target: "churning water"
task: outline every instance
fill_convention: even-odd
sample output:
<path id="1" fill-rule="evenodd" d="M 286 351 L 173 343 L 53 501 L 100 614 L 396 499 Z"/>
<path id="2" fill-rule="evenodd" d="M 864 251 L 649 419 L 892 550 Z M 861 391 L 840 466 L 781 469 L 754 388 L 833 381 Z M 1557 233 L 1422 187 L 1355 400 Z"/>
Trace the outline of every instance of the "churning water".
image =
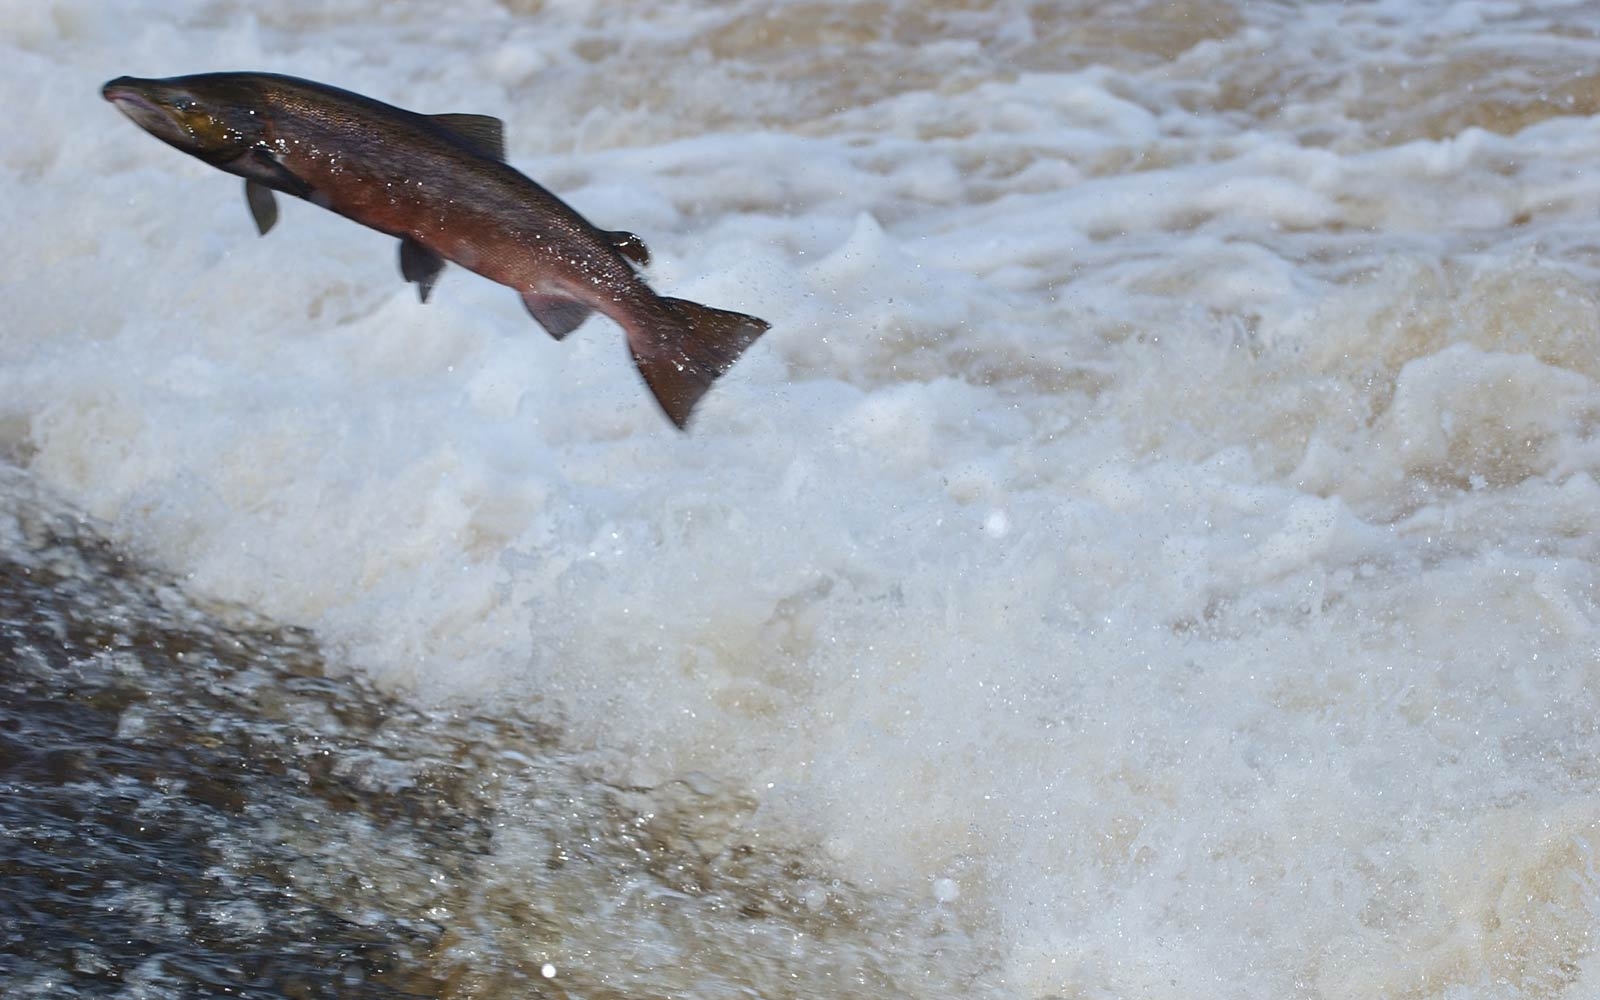
<path id="1" fill-rule="evenodd" d="M 1582 2 L 688 2 L 338 0 L 279 4 L 67 0 L 10 6 L 1 22 L 0 456 L 5 457 L 0 663 L 0 981 L 25 995 L 413 995 L 462 997 L 1581 998 L 1600 993 L 1600 591 L 1600 7 Z M 418 110 L 505 118 L 512 161 L 603 226 L 644 236 L 656 289 L 774 322 L 679 436 L 653 408 L 608 320 L 553 342 L 506 289 L 450 269 L 424 308 L 398 276 L 393 241 L 297 201 L 268 238 L 256 238 L 237 182 L 144 137 L 98 97 L 106 78 L 254 68 L 314 78 Z"/>

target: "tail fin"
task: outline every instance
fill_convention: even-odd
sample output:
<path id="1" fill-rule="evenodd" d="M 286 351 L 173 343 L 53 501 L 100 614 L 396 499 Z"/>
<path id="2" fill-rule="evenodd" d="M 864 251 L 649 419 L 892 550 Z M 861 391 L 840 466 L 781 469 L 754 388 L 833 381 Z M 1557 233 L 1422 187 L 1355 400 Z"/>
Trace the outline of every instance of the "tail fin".
<path id="1" fill-rule="evenodd" d="M 634 360 L 645 380 L 668 417 L 681 429 L 685 427 L 693 408 L 715 380 L 732 366 L 747 347 L 769 328 L 770 323 L 752 316 L 713 308 L 685 300 L 664 298 L 660 300 L 683 322 L 676 330 L 659 332 L 643 350 L 634 336 L 629 338 Z"/>

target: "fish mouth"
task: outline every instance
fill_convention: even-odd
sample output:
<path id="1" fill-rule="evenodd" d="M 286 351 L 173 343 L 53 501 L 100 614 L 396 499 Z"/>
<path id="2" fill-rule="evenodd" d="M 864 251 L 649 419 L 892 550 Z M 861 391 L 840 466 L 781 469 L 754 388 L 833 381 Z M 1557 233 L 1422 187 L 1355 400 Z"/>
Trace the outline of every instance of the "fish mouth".
<path id="1" fill-rule="evenodd" d="M 102 89 L 102 96 L 135 123 L 148 132 L 168 142 L 181 141 L 187 134 L 177 121 L 172 110 L 151 93 L 149 83 L 125 77 L 108 82 Z"/>

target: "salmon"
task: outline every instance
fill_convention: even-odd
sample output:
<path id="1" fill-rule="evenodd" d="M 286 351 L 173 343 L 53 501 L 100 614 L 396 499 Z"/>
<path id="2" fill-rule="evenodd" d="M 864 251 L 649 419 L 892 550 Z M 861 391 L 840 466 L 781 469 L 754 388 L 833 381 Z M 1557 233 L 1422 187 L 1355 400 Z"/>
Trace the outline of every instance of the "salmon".
<path id="1" fill-rule="evenodd" d="M 149 134 L 219 169 L 244 178 L 246 202 L 261 235 L 272 229 L 278 216 L 275 192 L 301 198 L 398 239 L 402 278 L 415 284 L 424 303 L 447 260 L 515 290 L 534 319 L 559 341 L 597 311 L 621 326 L 636 366 L 664 413 L 678 428 L 685 428 L 698 401 L 770 325 L 760 318 L 655 294 L 637 271 L 650 260 L 644 241 L 630 232 L 601 230 L 542 186 L 505 163 L 502 121 L 469 114 L 422 115 L 327 85 L 282 75 L 229 72 L 156 79 L 121 77 L 104 85 L 103 96 Z"/>

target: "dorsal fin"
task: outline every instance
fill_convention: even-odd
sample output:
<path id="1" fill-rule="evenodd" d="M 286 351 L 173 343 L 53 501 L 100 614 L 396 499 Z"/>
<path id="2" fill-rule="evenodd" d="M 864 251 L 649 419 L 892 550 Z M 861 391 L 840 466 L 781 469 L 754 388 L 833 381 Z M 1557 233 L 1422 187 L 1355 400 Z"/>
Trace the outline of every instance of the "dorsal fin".
<path id="1" fill-rule="evenodd" d="M 452 133 L 474 151 L 498 161 L 505 161 L 504 126 L 501 120 L 492 116 L 469 114 L 437 114 L 428 118 Z"/>
<path id="2" fill-rule="evenodd" d="M 641 266 L 647 266 L 650 261 L 650 252 L 640 237 L 630 232 L 624 231 L 608 231 L 604 234 L 613 247 L 626 258 Z"/>

